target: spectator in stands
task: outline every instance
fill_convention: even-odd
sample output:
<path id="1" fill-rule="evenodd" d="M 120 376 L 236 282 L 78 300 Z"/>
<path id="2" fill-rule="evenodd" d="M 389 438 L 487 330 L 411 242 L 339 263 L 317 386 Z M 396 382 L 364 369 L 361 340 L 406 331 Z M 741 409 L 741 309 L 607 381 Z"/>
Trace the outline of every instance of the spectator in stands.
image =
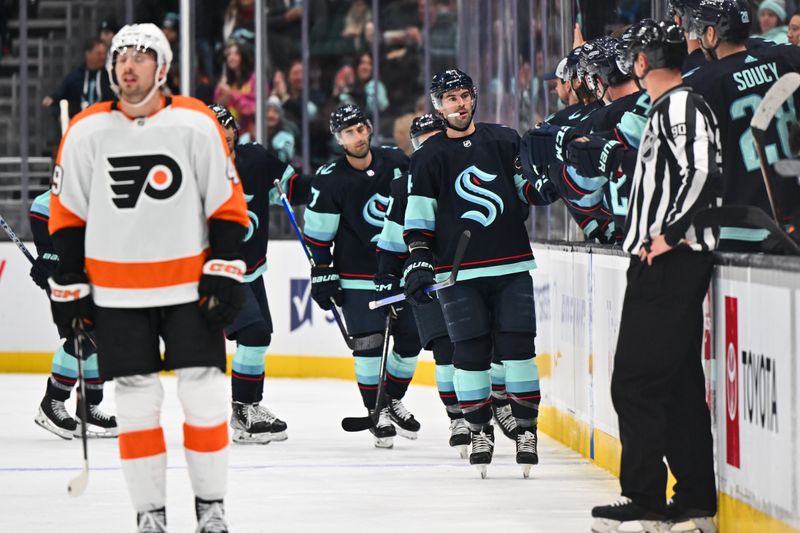
<path id="1" fill-rule="evenodd" d="M 377 83 L 372 79 L 373 69 L 372 57 L 370 53 L 364 51 L 358 58 L 358 62 L 355 72 L 355 76 L 354 83 L 343 87 L 339 95 L 340 103 L 352 103 L 357 105 L 369 113 L 375 104 L 376 97 L 379 111 L 385 111 L 389 105 L 385 86 L 378 79 Z"/>
<path id="2" fill-rule="evenodd" d="M 167 76 L 167 80 L 166 85 L 171 94 L 180 94 L 180 51 L 180 40 L 179 36 L 180 26 L 180 16 L 174 12 L 167 12 L 161 25 L 161 28 L 170 45 L 173 56 L 173 61 Z"/>
<path id="3" fill-rule="evenodd" d="M 58 102 L 63 99 L 68 101 L 70 118 L 91 105 L 100 101 L 111 100 L 113 96 L 105 66 L 107 47 L 99 38 L 95 37 L 86 42 L 84 49 L 84 63 L 67 74 L 56 91 L 45 97 L 42 101 L 41 106 L 51 108 L 54 115 L 58 117 L 59 109 Z"/>
<path id="4" fill-rule="evenodd" d="M 788 30 L 785 24 L 786 16 L 786 10 L 784 0 L 764 0 L 759 7 L 758 12 L 759 25 L 761 30 L 760 36 L 764 39 L 780 44 L 784 44 L 788 42 Z"/>
<path id="5" fill-rule="evenodd" d="M 415 115 L 412 113 L 407 113 L 395 119 L 393 127 L 393 138 L 397 147 L 403 151 L 409 157 L 414 150 L 410 138 L 410 129 Z"/>
<path id="6" fill-rule="evenodd" d="M 346 40 L 350 41 L 352 49 L 357 53 L 365 50 L 367 45 L 365 34 L 366 24 L 372 20 L 372 12 L 366 0 L 353 0 L 353 1 L 345 17 L 344 24 L 344 28 L 341 35 Z"/>
<path id="7" fill-rule="evenodd" d="M 254 60 L 251 47 L 247 43 L 235 41 L 229 41 L 225 49 L 225 62 L 221 79 L 218 83 L 214 93 L 214 101 L 222 106 L 227 107 L 237 120 L 241 133 L 249 132 L 252 136 L 254 132 L 255 104 L 255 83 Z"/>
<path id="8" fill-rule="evenodd" d="M 101 20 L 98 30 L 98 37 L 106 46 L 108 48 L 110 47 L 113 37 L 119 29 L 115 19 L 111 18 Z"/>
<path id="9" fill-rule="evenodd" d="M 270 96 L 267 101 L 266 114 L 267 135 L 269 140 L 267 149 L 286 164 L 292 162 L 295 158 L 295 148 L 299 130 L 292 124 L 285 120 L 283 112 L 283 107 L 278 96 Z"/>
<path id="10" fill-rule="evenodd" d="M 254 0 L 229 0 L 228 8 L 226 9 L 223 26 L 223 37 L 226 42 L 235 37 L 241 38 L 245 38 L 250 41 L 254 40 L 255 33 L 254 22 Z"/>
<path id="11" fill-rule="evenodd" d="M 789 22 L 788 29 L 787 37 L 790 43 L 796 46 L 800 46 L 800 9 L 794 13 Z"/>
<path id="12" fill-rule="evenodd" d="M 288 72 L 288 76 L 284 76 L 282 72 L 277 72 L 274 79 L 274 85 L 273 94 L 281 100 L 286 117 L 296 124 L 302 124 L 302 97 L 303 75 L 303 64 L 299 59 L 291 62 Z M 308 105 L 308 110 L 309 120 L 314 121 L 319 117 L 319 107 L 324 100 L 319 91 L 311 90 Z"/>
<path id="13" fill-rule="evenodd" d="M 302 0 L 266 0 L 267 16 L 267 33 L 269 53 L 274 67 L 284 71 L 288 70 L 291 58 L 300 56 L 302 4 Z"/>

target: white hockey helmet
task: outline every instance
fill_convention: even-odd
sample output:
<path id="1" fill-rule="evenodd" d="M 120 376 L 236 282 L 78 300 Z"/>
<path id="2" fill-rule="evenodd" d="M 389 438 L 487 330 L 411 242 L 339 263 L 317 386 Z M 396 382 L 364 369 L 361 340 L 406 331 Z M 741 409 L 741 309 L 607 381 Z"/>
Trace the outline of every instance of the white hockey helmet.
<path id="1" fill-rule="evenodd" d="M 106 68 L 112 88 L 117 95 L 119 95 L 119 87 L 116 81 L 114 70 L 116 57 L 128 47 L 141 51 L 149 50 L 155 53 L 158 67 L 155 76 L 155 88 L 159 87 L 166 82 L 167 76 L 173 57 L 170 45 L 162 30 L 152 23 L 142 23 L 140 24 L 129 24 L 120 29 L 113 37 L 106 61 Z M 159 72 L 164 64 L 166 68 L 163 76 L 159 77 Z"/>

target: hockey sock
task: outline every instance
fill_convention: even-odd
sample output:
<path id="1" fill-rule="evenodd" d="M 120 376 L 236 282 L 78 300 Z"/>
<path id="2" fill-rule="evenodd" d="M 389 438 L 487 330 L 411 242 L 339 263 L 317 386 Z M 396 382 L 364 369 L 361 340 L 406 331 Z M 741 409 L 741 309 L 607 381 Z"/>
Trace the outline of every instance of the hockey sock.
<path id="1" fill-rule="evenodd" d="M 356 378 L 364 406 L 370 409 L 375 408 L 376 399 L 380 370 L 380 353 L 373 355 L 355 355 L 354 358 Z"/>
<path id="2" fill-rule="evenodd" d="M 388 397 L 395 399 L 402 399 L 406 392 L 416 369 L 418 358 L 416 354 L 412 356 L 403 356 L 392 350 L 388 355 L 387 365 L 386 388 Z"/>
<path id="3" fill-rule="evenodd" d="M 101 403 L 103 398 L 103 389 L 104 381 L 99 377 L 98 360 L 98 354 L 92 353 L 86 360 L 83 365 L 84 377 L 86 385 L 86 394 L 89 405 L 97 405 Z"/>
<path id="4" fill-rule="evenodd" d="M 185 419 L 184 428 L 184 442 L 185 454 L 191 482 L 195 495 L 204 500 L 222 500 L 227 492 L 227 476 L 229 440 L 227 420 L 228 412 L 228 401 L 225 375 L 217 368 L 203 367 L 177 369 L 178 383 L 178 396 L 183 408 Z"/>
<path id="5" fill-rule="evenodd" d="M 263 396 L 265 369 L 264 359 L 268 346 L 250 346 L 239 344 L 233 358 L 231 375 L 232 397 L 233 401 L 244 403 L 259 403 Z"/>
<path id="6" fill-rule="evenodd" d="M 506 370 L 502 363 L 497 363 L 493 362 L 491 365 L 490 373 L 492 384 L 492 403 L 497 406 L 508 405 L 508 400 L 506 390 Z"/>
<path id="7" fill-rule="evenodd" d="M 519 427 L 531 427 L 537 424 L 539 405 L 541 397 L 538 368 L 534 358 L 520 360 L 507 360 L 503 363 L 506 369 L 506 385 L 508 397 L 511 402 L 512 412 Z"/>
<path id="8" fill-rule="evenodd" d="M 446 365 L 436 365 L 435 370 L 435 375 L 439 396 L 447 411 L 448 417 L 452 420 L 463 416 L 457 398 L 453 381 L 455 369 L 451 363 Z"/>
<path id="9" fill-rule="evenodd" d="M 51 370 L 51 374 L 47 381 L 46 394 L 51 398 L 64 402 L 70 397 L 71 391 L 77 380 L 77 362 L 75 358 L 67 353 L 62 346 L 53 355 Z"/>
<path id="10" fill-rule="evenodd" d="M 166 481 L 166 447 L 163 431 L 160 425 L 160 413 L 164 395 L 158 374 L 128 376 L 115 379 L 115 391 L 119 432 L 118 443 L 122 468 L 129 494 L 136 512 L 142 512 L 162 508 L 166 501 L 165 485 Z"/>
<path id="11" fill-rule="evenodd" d="M 489 370 L 472 371 L 455 368 L 453 380 L 454 386 L 462 412 L 471 429 L 477 431 L 490 422 L 492 416 L 490 407 L 491 380 Z"/>

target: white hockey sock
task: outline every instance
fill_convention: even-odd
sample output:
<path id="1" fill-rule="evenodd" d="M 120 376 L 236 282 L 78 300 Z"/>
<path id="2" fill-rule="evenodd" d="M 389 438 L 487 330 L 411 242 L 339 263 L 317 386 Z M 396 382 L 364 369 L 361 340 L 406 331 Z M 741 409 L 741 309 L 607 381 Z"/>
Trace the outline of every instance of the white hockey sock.
<path id="1" fill-rule="evenodd" d="M 192 486 L 196 496 L 205 500 L 215 500 L 224 498 L 227 488 L 228 447 L 229 441 L 227 421 L 229 400 L 227 379 L 218 368 L 202 367 L 177 369 L 178 381 L 178 394 L 185 414 L 184 435 L 185 453 Z"/>
<path id="2" fill-rule="evenodd" d="M 160 426 L 160 412 L 163 399 L 163 389 L 157 374 L 148 374 L 124 377 L 115 379 L 115 388 L 119 434 L 119 449 L 122 467 L 128 490 L 135 510 L 139 512 L 165 507 L 166 497 L 166 447 L 162 428 Z"/>

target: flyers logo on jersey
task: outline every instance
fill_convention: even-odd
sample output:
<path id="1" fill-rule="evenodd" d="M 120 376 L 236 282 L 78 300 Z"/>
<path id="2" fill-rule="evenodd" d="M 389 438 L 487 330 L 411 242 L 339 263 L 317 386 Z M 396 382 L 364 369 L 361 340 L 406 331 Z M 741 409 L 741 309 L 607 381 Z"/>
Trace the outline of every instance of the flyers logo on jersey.
<path id="1" fill-rule="evenodd" d="M 165 200 L 174 195 L 180 188 L 182 181 L 182 174 L 178 163 L 168 156 L 160 154 L 119 157 L 108 157 L 108 162 L 113 169 L 108 172 L 113 181 L 111 188 L 115 196 L 111 199 L 117 207 L 122 209 L 135 208 L 142 193 L 155 200 Z"/>

